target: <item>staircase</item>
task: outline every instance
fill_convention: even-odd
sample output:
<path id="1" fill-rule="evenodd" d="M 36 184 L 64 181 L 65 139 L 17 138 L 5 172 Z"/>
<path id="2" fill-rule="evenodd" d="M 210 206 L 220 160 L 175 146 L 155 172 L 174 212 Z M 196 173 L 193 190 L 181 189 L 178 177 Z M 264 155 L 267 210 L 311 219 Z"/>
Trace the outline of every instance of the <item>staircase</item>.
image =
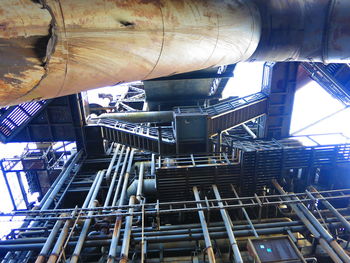
<path id="1" fill-rule="evenodd" d="M 100 126 L 102 129 L 102 135 L 104 139 L 117 142 L 131 147 L 141 149 L 152 152 L 162 152 L 163 154 L 175 152 L 175 141 L 172 128 L 162 128 L 159 135 L 159 128 L 152 127 L 111 119 L 91 119 L 90 122 L 90 126 Z"/>
<path id="2" fill-rule="evenodd" d="M 2 111 L 0 114 L 0 141 L 4 143 L 8 142 L 26 126 L 26 124 L 30 122 L 39 112 L 45 108 L 49 101 L 35 101 L 26 103 L 1 109 Z"/>

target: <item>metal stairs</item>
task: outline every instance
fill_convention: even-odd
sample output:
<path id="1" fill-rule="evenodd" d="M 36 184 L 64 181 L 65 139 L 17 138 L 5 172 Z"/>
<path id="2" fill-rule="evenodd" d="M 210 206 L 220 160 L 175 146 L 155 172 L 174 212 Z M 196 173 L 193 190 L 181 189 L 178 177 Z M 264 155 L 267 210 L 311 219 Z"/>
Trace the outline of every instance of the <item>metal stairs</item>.
<path id="1" fill-rule="evenodd" d="M 47 100 L 45 101 L 35 101 L 5 108 L 1 109 L 2 111 L 0 114 L 0 141 L 4 143 L 8 142 L 22 130 L 26 125 L 28 123 L 41 111 L 45 108 L 49 101 Z"/>
<path id="2" fill-rule="evenodd" d="M 102 129 L 102 135 L 104 139 L 117 142 L 131 147 L 140 149 L 152 152 L 173 153 L 175 152 L 175 141 L 172 128 L 158 128 L 137 124 L 122 121 L 111 119 L 91 119 L 89 126 L 100 126 Z"/>

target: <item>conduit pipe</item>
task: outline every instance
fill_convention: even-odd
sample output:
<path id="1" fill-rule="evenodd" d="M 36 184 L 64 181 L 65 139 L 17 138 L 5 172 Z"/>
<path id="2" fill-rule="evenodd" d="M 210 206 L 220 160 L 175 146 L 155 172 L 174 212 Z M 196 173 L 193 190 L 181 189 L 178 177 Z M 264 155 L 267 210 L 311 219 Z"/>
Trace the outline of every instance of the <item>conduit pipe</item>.
<path id="1" fill-rule="evenodd" d="M 113 174 L 112 180 L 105 200 L 104 207 L 107 207 L 109 205 L 110 199 L 111 198 L 114 187 L 116 181 L 116 177 L 117 177 L 120 165 L 123 155 L 125 149 L 125 145 L 123 145 L 121 150 L 119 156 L 115 170 Z"/>
<path id="2" fill-rule="evenodd" d="M 216 262 L 215 255 L 213 250 L 211 241 L 207 225 L 205 218 L 204 212 L 201 210 L 199 210 L 198 213 L 202 229 L 206 247 L 206 252 L 208 256 L 208 259 L 210 263 L 214 263 Z M 194 186 L 193 189 L 194 196 L 196 201 L 200 201 L 200 198 L 198 190 L 196 186 Z M 202 208 L 201 202 L 196 205 L 200 208 Z"/>
<path id="3" fill-rule="evenodd" d="M 114 149 L 114 153 L 108 168 L 106 174 L 106 178 L 107 182 L 110 182 L 110 177 L 114 164 L 119 152 L 119 149 L 121 145 L 119 144 L 117 144 L 117 146 L 115 150 Z"/>
<path id="4" fill-rule="evenodd" d="M 231 220 L 227 212 L 223 207 L 224 207 L 223 203 L 220 201 L 218 201 L 218 204 L 221 209 L 220 210 L 221 215 L 223 219 L 225 226 L 230 242 L 234 256 L 234 259 L 235 263 L 243 263 L 243 260 L 239 249 L 231 226 L 233 225 Z M 212 186 L 216 199 L 221 200 L 221 198 L 220 194 L 216 185 L 212 185 Z"/>
<path id="5" fill-rule="evenodd" d="M 121 258 L 119 262 L 121 263 L 125 263 L 128 262 L 128 258 L 130 243 L 133 216 L 131 215 L 132 216 L 127 216 L 125 225 L 125 229 L 123 239 L 120 257 Z M 133 206 L 135 203 L 135 196 L 131 196 L 129 202 L 129 206 Z M 129 209 L 129 213 L 133 213 L 134 209 L 135 208 L 131 207 Z"/>

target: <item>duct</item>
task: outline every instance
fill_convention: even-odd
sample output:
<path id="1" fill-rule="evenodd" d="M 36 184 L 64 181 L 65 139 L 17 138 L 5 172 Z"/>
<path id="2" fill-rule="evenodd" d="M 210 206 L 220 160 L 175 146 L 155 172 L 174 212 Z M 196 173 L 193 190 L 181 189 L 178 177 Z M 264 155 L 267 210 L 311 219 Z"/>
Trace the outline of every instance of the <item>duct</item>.
<path id="1" fill-rule="evenodd" d="M 173 115 L 173 111 L 139 111 L 141 112 L 113 113 L 107 113 L 99 115 L 98 118 L 103 119 L 113 119 L 134 123 L 166 123 L 171 122 L 174 120 Z"/>
<path id="2" fill-rule="evenodd" d="M 5 106 L 35 99 L 44 99 L 72 94 L 94 88 L 114 85 L 118 83 L 149 79 L 221 65 L 231 64 L 249 58 L 255 50 L 260 36 L 259 12 L 249 1 L 231 0 L 220 1 L 210 0 L 172 0 L 142 1 L 136 0 L 126 1 L 78 0 L 45 0 L 45 9 L 29 0 L 7 0 L 1 3 L 0 12 L 6 15 L 9 11 L 13 16 L 1 15 L 1 41 L 17 40 L 12 34 L 8 34 L 8 28 L 12 21 L 25 21 L 28 27 L 21 31 L 23 37 L 25 33 L 47 36 L 49 27 L 52 22 L 52 35 L 47 47 L 47 51 L 45 69 L 36 64 L 37 71 L 21 76 L 28 71 L 18 72 L 17 68 L 9 68 L 7 64 L 14 64 L 12 56 L 6 56 L 0 61 L 8 61 L 1 71 L 13 77 L 10 82 L 1 76 L 1 90 L 0 105 Z M 30 55 L 20 54 L 20 59 L 27 61 L 35 60 Z M 20 31 L 23 25 L 19 22 L 9 29 Z M 5 46 L 3 54 L 8 54 L 11 50 L 11 46 Z M 36 33 L 39 28 L 45 31 Z M 15 4 L 20 3 L 19 9 Z M 18 86 L 13 86 L 18 81 Z"/>

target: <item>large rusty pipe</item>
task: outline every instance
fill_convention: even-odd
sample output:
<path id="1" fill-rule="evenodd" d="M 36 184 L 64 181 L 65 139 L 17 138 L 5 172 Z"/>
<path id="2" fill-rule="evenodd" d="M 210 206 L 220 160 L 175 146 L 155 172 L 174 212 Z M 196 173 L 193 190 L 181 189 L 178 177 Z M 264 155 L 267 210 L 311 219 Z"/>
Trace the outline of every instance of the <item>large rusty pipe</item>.
<path id="1" fill-rule="evenodd" d="M 42 0 L 43 5 L 31 0 L 2 0 L 0 6 L 0 106 L 12 105 L 27 101 L 57 97 L 95 88 L 136 80 L 144 80 L 248 60 L 279 61 L 318 61 L 328 63 L 350 63 L 350 25 L 349 21 L 350 1 L 346 0 L 192 0 L 156 0 L 152 1 L 132 0 Z"/>
<path id="2" fill-rule="evenodd" d="M 250 1 L 234 0 L 158 0 L 154 1 L 132 0 L 42 0 L 43 5 L 31 0 L 2 0 L 0 6 L 0 36 L 1 50 L 0 61 L 5 61 L 0 67 L 0 106 L 15 104 L 26 101 L 56 97 L 75 93 L 85 90 L 131 81 L 148 79 L 233 63 L 248 59 L 256 49 L 260 36 L 260 20 L 258 10 Z M 34 41 L 37 37 L 43 41 Z"/>

